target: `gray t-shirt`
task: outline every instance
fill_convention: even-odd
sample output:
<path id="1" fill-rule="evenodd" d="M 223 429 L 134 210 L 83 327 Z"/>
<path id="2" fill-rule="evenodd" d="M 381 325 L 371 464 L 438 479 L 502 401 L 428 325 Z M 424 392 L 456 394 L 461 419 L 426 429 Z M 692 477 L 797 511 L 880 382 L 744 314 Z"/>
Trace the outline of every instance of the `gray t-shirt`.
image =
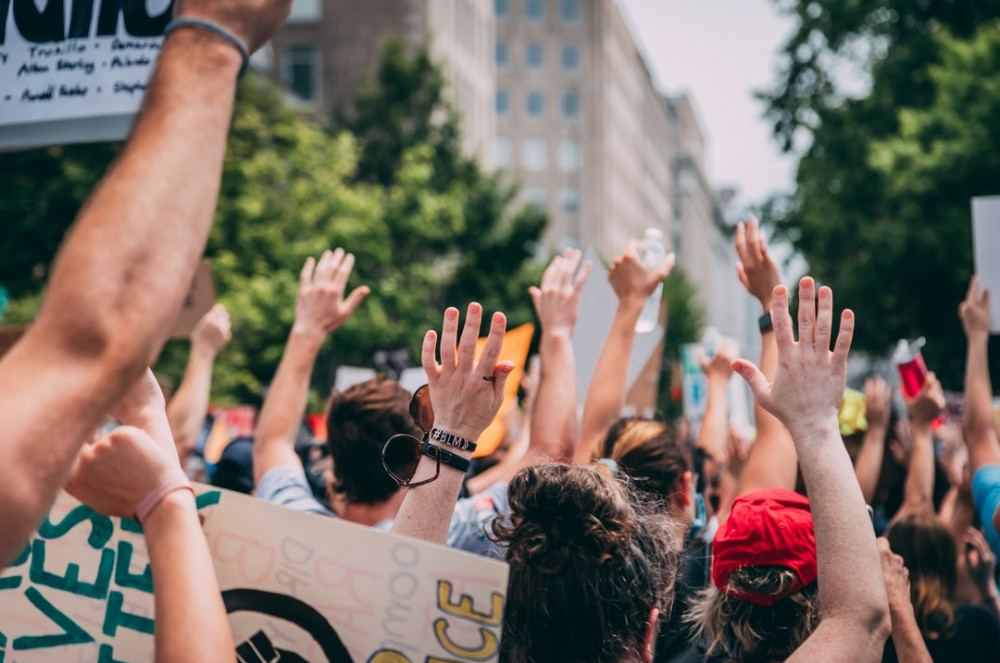
<path id="1" fill-rule="evenodd" d="M 447 540 L 449 547 L 496 559 L 505 559 L 505 549 L 492 541 L 488 535 L 492 521 L 499 516 L 507 516 L 510 512 L 506 483 L 498 482 L 479 494 L 458 500 L 453 512 Z M 256 488 L 257 498 L 298 511 L 331 517 L 338 516 L 313 495 L 302 468 L 290 466 L 279 466 L 268 471 L 261 479 Z M 373 526 L 376 530 L 387 531 L 391 530 L 392 520 L 385 520 Z"/>

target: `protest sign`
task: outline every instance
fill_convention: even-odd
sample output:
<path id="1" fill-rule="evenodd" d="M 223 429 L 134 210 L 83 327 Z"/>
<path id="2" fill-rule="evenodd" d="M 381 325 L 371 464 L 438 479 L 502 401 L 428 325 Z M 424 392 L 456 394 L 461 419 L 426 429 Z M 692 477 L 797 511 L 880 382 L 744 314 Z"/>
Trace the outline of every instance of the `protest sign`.
<path id="1" fill-rule="evenodd" d="M 503 563 L 336 520 L 287 510 L 246 496 L 201 486 L 198 504 L 234 638 L 234 647 L 241 663 L 308 661 L 312 663 L 389 663 L 497 661 L 508 569 Z M 138 525 L 131 520 L 103 517 L 64 494 L 59 497 L 32 541 L 0 578 L 0 659 L 19 663 L 54 662 L 146 663 L 153 660 L 153 587 L 145 546 Z"/>
<path id="2" fill-rule="evenodd" d="M 215 305 L 215 291 L 211 268 L 211 261 L 205 258 L 199 265 L 192 282 L 191 286 L 172 329 L 171 338 L 176 339 L 188 338 L 200 320 Z"/>
<path id="3" fill-rule="evenodd" d="M 975 267 L 981 289 L 987 289 L 994 294 L 994 301 L 1000 292 L 1000 236 L 1000 196 L 972 198 L 972 207 Z M 1000 334 L 1000 306 L 993 304 L 991 312 L 991 332 Z"/>
<path id="4" fill-rule="evenodd" d="M 74 0 L 70 2 L 23 0 L 1 0 L 0 5 L 0 148 L 24 148 L 50 144 L 122 139 L 126 136 L 132 120 L 140 105 L 162 43 L 162 32 L 172 16 L 173 0 L 124 1 L 120 0 Z"/>

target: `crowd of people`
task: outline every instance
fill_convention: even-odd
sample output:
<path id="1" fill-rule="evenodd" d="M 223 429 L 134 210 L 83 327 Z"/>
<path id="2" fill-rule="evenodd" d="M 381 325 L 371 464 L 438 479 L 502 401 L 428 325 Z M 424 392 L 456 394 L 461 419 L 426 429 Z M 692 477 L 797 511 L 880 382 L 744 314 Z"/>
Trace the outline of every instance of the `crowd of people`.
<path id="1" fill-rule="evenodd" d="M 864 383 L 864 417 L 841 417 L 855 316 L 847 309 L 836 316 L 832 291 L 806 276 L 797 285 L 797 321 L 789 313 L 791 297 L 754 218 L 736 230 L 737 277 L 761 306 L 761 355 L 754 365 L 725 342 L 701 362 L 709 383 L 706 413 L 693 439 L 679 423 L 622 416 L 637 320 L 647 299 L 670 273 L 674 258 L 650 269 L 631 242 L 609 268 L 618 304 L 579 412 L 571 340 L 589 267 L 573 249 L 555 257 L 530 295 L 541 327 L 538 369 L 528 372 L 522 406 L 506 413 L 508 437 L 494 455 L 472 461 L 478 438 L 499 413 L 513 364 L 499 359 L 507 320 L 493 312 L 482 352 L 475 351 L 485 311 L 477 304 L 444 310 L 440 330 L 425 333 L 421 358 L 428 385 L 414 394 L 381 376 L 330 395 L 323 448 L 302 434 L 311 373 L 320 348 L 369 295 L 377 297 L 378 283 L 347 289 L 355 258 L 339 248 L 307 261 L 301 273 L 293 326 L 245 455 L 245 488 L 268 502 L 505 560 L 509 566 L 501 659 L 517 663 L 570 662 L 1000 661 L 1000 614 L 995 557 L 1000 548 L 1000 450 L 988 368 L 989 298 L 973 279 L 958 312 L 968 341 L 962 426 L 937 426 L 945 401 L 933 373 L 897 417 L 888 385 L 877 377 Z M 6 429 L 0 449 L 0 564 L 14 561 L 62 487 L 102 514 L 136 518 L 143 526 L 155 588 L 156 661 L 233 661 L 233 644 L 184 464 L 193 453 L 208 403 L 213 363 L 231 334 L 225 310 L 216 308 L 196 328 L 185 379 L 168 404 L 149 366 L 159 352 L 196 268 L 211 225 L 238 71 L 288 14 L 290 0 L 179 0 L 143 109 L 120 157 L 83 208 L 57 258 L 43 307 L 34 325 L 0 363 L 0 414 Z M 755 400 L 756 439 L 746 440 L 728 424 L 726 387 L 735 371 L 747 382 Z"/>

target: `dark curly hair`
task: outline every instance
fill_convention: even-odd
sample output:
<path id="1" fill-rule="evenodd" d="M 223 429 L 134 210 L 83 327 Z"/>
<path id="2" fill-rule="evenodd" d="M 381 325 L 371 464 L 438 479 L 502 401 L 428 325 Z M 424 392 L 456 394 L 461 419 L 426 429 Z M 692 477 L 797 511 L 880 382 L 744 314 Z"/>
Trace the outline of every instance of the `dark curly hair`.
<path id="1" fill-rule="evenodd" d="M 669 611 L 676 572 L 676 524 L 661 515 L 646 515 L 625 484 L 588 466 L 545 464 L 527 468 L 512 479 L 508 489 L 511 511 L 510 519 L 496 519 L 493 524 L 494 538 L 506 544 L 510 570 L 503 639 L 507 660 L 523 663 L 617 663 L 630 657 L 639 660 L 652 608 Z"/>
<path id="2" fill-rule="evenodd" d="M 333 390 L 327 405 L 328 446 L 333 460 L 334 482 L 332 488 L 335 493 L 343 494 L 348 502 L 369 505 L 384 502 L 399 490 L 399 486 L 386 472 L 381 459 L 382 448 L 387 439 L 395 434 L 406 433 L 419 438 L 422 434 L 412 419 L 408 408 L 411 394 L 395 381 L 378 376 L 353 386 L 342 392 Z"/>

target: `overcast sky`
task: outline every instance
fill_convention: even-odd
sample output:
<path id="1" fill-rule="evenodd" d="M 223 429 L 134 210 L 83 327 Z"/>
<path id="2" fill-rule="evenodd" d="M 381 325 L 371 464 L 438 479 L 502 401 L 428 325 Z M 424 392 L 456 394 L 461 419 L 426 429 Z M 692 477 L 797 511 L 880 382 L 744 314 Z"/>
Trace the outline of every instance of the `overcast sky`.
<path id="1" fill-rule="evenodd" d="M 648 61 L 655 80 L 662 91 L 669 93 L 686 92 L 692 96 L 707 140 L 709 177 L 716 186 L 731 185 L 740 190 L 739 204 L 759 203 L 771 193 L 790 190 L 793 184 L 795 160 L 781 154 L 771 137 L 769 125 L 762 117 L 763 105 L 752 97 L 754 91 L 771 87 L 775 77 L 776 54 L 794 26 L 791 20 L 776 13 L 770 0 L 618 0 Z"/>

